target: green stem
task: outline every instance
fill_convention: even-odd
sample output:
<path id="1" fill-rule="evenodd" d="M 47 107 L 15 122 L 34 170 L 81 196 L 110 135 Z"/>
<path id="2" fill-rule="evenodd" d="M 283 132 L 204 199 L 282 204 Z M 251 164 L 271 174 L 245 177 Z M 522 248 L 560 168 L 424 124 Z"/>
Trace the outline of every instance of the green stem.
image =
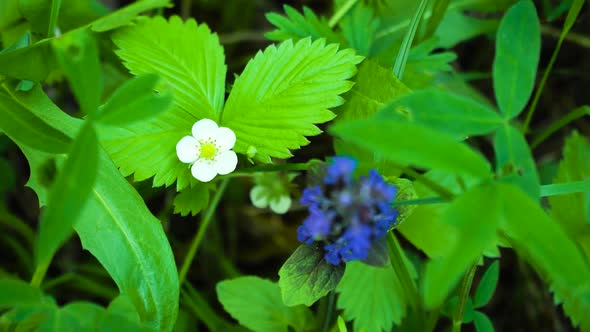
<path id="1" fill-rule="evenodd" d="M 7 211 L 4 207 L 0 207 L 0 223 L 3 224 L 12 229 L 22 236 L 27 242 L 28 244 L 32 246 L 34 242 L 35 236 L 33 232 L 29 226 L 23 221 L 19 218 Z"/>
<path id="2" fill-rule="evenodd" d="M 55 29 L 57 24 L 59 13 L 59 12 L 61 5 L 61 0 L 53 0 L 51 8 L 49 21 L 47 35 L 48 38 L 54 37 L 55 33 Z"/>
<path id="3" fill-rule="evenodd" d="M 322 332 L 328 332 L 329 330 L 330 324 L 332 320 L 332 315 L 334 310 L 335 294 L 332 290 L 328 295 L 328 297 L 327 308 L 323 323 Z"/>
<path id="4" fill-rule="evenodd" d="M 330 19 L 328 23 L 328 24 L 330 28 L 334 28 L 338 22 L 342 19 L 343 16 L 347 14 L 350 10 L 358 1 L 359 0 L 348 0 L 345 4 L 338 9 Z"/>
<path id="5" fill-rule="evenodd" d="M 590 48 L 590 37 L 574 32 L 569 32 L 565 38 L 566 41 L 576 44 L 585 48 Z M 560 37 L 561 33 L 560 31 L 548 25 L 541 25 L 541 30 L 542 34 L 553 37 L 558 38 Z"/>
<path id="6" fill-rule="evenodd" d="M 42 264 L 39 264 L 36 268 L 34 272 L 31 280 L 30 285 L 34 287 L 40 287 L 41 284 L 49 267 L 50 261 L 47 262 Z"/>
<path id="7" fill-rule="evenodd" d="M 410 274 L 405 261 L 403 251 L 397 240 L 393 231 L 390 231 L 387 238 L 390 260 L 392 267 L 399 279 L 406 296 L 409 302 L 410 307 L 416 312 L 418 312 L 419 304 L 418 296 L 419 296 L 417 288 Z"/>
<path id="8" fill-rule="evenodd" d="M 393 202 L 392 205 L 393 207 L 398 206 L 419 205 L 436 204 L 445 203 L 446 201 L 439 197 L 425 197 L 427 198 L 411 199 L 413 200 L 397 201 Z"/>
<path id="9" fill-rule="evenodd" d="M 193 239 L 186 257 L 183 263 L 179 273 L 179 284 L 182 285 L 185 279 L 187 272 L 191 265 L 196 253 L 205 234 L 208 226 L 211 220 L 228 183 L 230 179 L 228 178 L 222 180 L 212 201 L 204 215 L 201 221 L 198 231 Z"/>
<path id="10" fill-rule="evenodd" d="M 447 189 L 441 186 L 437 183 L 427 178 L 421 174 L 408 167 L 400 167 L 403 172 L 411 177 L 416 181 L 420 182 L 439 195 L 443 200 L 447 201 L 451 201 L 454 197 L 453 193 Z"/>
<path id="11" fill-rule="evenodd" d="M 468 299 L 475 273 L 477 268 L 477 264 L 473 264 L 465 275 L 461 283 L 458 296 L 458 301 L 457 305 L 453 314 L 453 323 L 452 332 L 460 332 L 463 321 L 464 312 L 466 304 Z"/>
<path id="12" fill-rule="evenodd" d="M 208 301 L 193 287 L 189 283 L 185 283 L 183 288 L 181 288 L 181 296 L 182 304 L 186 306 L 195 316 L 207 326 L 210 331 L 221 331 L 226 330 L 230 325 L 224 319 L 217 315 L 214 309 L 210 306 Z"/>
<path id="13" fill-rule="evenodd" d="M 536 136 L 531 144 L 531 149 L 534 149 L 554 133 L 565 126 L 571 122 L 576 120 L 586 115 L 590 115 L 590 107 L 586 106 L 582 106 L 568 113 L 567 114 L 551 124 L 549 127 L 544 130 L 537 136 Z"/>

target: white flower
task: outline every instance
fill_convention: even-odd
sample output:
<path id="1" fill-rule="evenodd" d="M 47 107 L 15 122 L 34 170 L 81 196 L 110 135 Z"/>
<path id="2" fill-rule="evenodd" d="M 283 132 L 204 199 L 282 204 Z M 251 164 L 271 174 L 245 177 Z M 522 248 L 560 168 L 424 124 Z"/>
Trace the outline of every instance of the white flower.
<path id="1" fill-rule="evenodd" d="M 176 148 L 177 156 L 181 162 L 191 164 L 191 172 L 194 177 L 200 181 L 205 182 L 209 182 L 218 174 L 223 175 L 228 174 L 235 170 L 238 161 L 236 153 L 232 150 L 236 141 L 236 137 L 234 133 L 231 129 L 224 127 L 220 127 L 213 121 L 209 119 L 202 119 L 195 123 L 192 128 L 192 136 L 185 136 L 177 143 Z"/>

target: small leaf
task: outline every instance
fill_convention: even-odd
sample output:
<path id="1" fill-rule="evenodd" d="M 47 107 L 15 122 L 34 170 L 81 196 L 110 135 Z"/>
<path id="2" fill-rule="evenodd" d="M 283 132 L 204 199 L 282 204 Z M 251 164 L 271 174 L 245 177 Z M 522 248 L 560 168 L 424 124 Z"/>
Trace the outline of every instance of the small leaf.
<path id="1" fill-rule="evenodd" d="M 324 123 L 334 118 L 334 114 L 327 109 L 343 104 L 343 99 L 339 95 L 349 90 L 353 83 L 347 80 L 357 72 L 355 65 L 361 61 L 361 57 L 355 55 L 351 49 L 338 51 L 338 46 L 334 44 L 326 45 L 324 40 L 318 40 L 312 43 L 310 38 L 306 38 L 294 44 L 290 39 L 277 46 L 272 45 L 256 55 L 246 66 L 243 72 L 236 80 L 227 101 L 220 124 L 233 130 L 237 138 L 235 151 L 246 154 L 250 146 L 256 147 L 255 159 L 269 164 L 271 157 L 286 158 L 291 156 L 289 149 L 297 149 L 309 143 L 305 136 L 317 135 L 322 132 L 315 124 Z"/>
<path id="2" fill-rule="evenodd" d="M 494 332 L 495 330 L 492 322 L 487 315 L 481 312 L 475 310 L 474 315 L 474 321 L 475 327 L 477 332 Z"/>
<path id="3" fill-rule="evenodd" d="M 344 275 L 336 290 L 339 294 L 337 305 L 339 309 L 344 310 L 343 315 L 346 320 L 354 320 L 354 331 L 390 331 L 394 325 L 399 325 L 406 313 L 407 304 L 401 284 L 391 266 L 379 267 L 372 267 L 359 262 L 349 262 L 346 266 Z"/>
<path id="4" fill-rule="evenodd" d="M 88 302 L 71 302 L 66 305 L 61 309 L 63 312 L 76 319 L 80 325 L 80 330 L 91 330 L 95 329 L 102 317 L 106 312 L 104 308 L 94 303 Z"/>
<path id="5" fill-rule="evenodd" d="M 477 288 L 474 300 L 474 304 L 475 308 L 479 308 L 485 306 L 491 299 L 495 291 L 499 276 L 499 261 L 495 260 L 488 268 L 481 279 Z"/>
<path id="6" fill-rule="evenodd" d="M 107 102 L 101 107 L 101 111 L 97 119 L 100 123 L 122 126 L 138 121 L 144 121 L 168 110 L 172 106 L 173 96 L 171 91 L 166 91 L 161 94 L 153 92 L 160 77 L 154 74 L 143 74 L 132 79 L 126 82 L 118 89 L 113 94 Z"/>
<path id="7" fill-rule="evenodd" d="M 233 317 L 240 322 L 240 324 L 254 331 L 261 332 L 288 331 L 289 326 L 299 331 L 309 329 L 310 325 L 313 321 L 312 315 L 310 310 L 302 305 L 289 307 L 284 304 L 281 298 L 281 292 L 278 285 L 270 281 L 253 276 L 246 276 L 230 280 L 226 280 L 217 284 L 216 288 L 218 297 L 224 308 Z"/>
<path id="8" fill-rule="evenodd" d="M 466 98 L 458 96 L 439 90 L 420 90 L 403 96 L 386 105 L 377 115 L 380 119 L 397 118 L 416 123 L 449 134 L 459 141 L 474 135 L 483 135 L 491 133 L 503 124 L 503 120 L 496 112 L 481 104 Z"/>
<path id="9" fill-rule="evenodd" d="M 339 25 L 345 38 L 348 43 L 348 47 L 356 50 L 361 55 L 368 57 L 372 55 L 372 47 L 377 36 L 377 32 L 380 26 L 380 20 L 375 14 L 372 8 L 362 2 L 359 2 L 340 20 Z"/>
<path id="10" fill-rule="evenodd" d="M 4 309 L 13 308 L 17 306 L 27 306 L 41 304 L 43 301 L 43 293 L 39 288 L 31 286 L 23 281 L 15 279 L 0 279 L 0 301 L 0 309 Z"/>
<path id="11" fill-rule="evenodd" d="M 165 7 L 171 7 L 170 0 L 140 0 L 98 19 L 90 24 L 92 30 L 98 32 L 104 32 L 118 28 L 127 25 L 141 13 L 154 9 Z"/>
<path id="12" fill-rule="evenodd" d="M 327 263 L 322 252 L 310 246 L 304 245 L 300 245 L 284 264 L 279 271 L 279 284 L 281 291 L 283 302 L 288 306 L 293 306 L 301 304 L 309 306 L 336 288 L 344 272 L 344 265 L 335 266 Z"/>
<path id="13" fill-rule="evenodd" d="M 341 316 L 338 316 L 337 321 L 338 331 L 341 332 L 348 332 L 345 321 L 344 320 Z"/>
<path id="14" fill-rule="evenodd" d="M 182 216 L 187 216 L 189 213 L 193 216 L 197 215 L 203 208 L 207 207 L 209 202 L 210 196 L 210 192 L 211 186 L 207 184 L 203 183 L 199 183 L 176 194 L 173 202 L 174 208 L 174 213 L 179 214 Z"/>
<path id="15" fill-rule="evenodd" d="M 269 22 L 277 28 L 275 30 L 265 33 L 265 37 L 270 40 L 277 41 L 284 41 L 290 39 L 298 40 L 303 38 L 310 37 L 314 40 L 321 38 L 326 38 L 329 43 L 334 43 L 339 41 L 339 37 L 333 32 L 325 18 L 319 17 L 309 8 L 304 6 L 302 14 L 292 7 L 288 5 L 283 5 L 286 16 L 272 12 L 265 15 Z"/>
<path id="16" fill-rule="evenodd" d="M 519 115 L 524 108 L 532 93 L 539 61 L 541 40 L 540 35 L 540 25 L 534 3 L 529 0 L 520 0 L 510 8 L 501 21 L 497 34 L 496 51 L 493 66 L 493 82 L 496 98 L 500 111 L 507 118 L 511 119 Z"/>

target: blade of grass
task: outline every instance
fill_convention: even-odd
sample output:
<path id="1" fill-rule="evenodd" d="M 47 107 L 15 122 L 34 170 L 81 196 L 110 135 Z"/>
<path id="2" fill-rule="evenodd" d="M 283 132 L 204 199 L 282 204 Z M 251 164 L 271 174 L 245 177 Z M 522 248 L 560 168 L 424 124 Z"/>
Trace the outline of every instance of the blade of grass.
<path id="1" fill-rule="evenodd" d="M 328 24 L 330 28 L 334 28 L 338 22 L 342 19 L 343 16 L 347 14 L 350 9 L 359 1 L 357 0 L 349 0 L 341 6 L 334 14 L 330 19 L 328 23 Z"/>
<path id="2" fill-rule="evenodd" d="M 430 0 L 421 0 L 421 1 L 412 19 L 408 30 L 402 42 L 400 49 L 396 58 L 395 63 L 393 69 L 394 75 L 400 80 L 402 80 L 403 75 L 412 44 L 417 30 L 419 26 L 425 10 Z"/>
<path id="3" fill-rule="evenodd" d="M 54 37 L 55 33 L 55 29 L 57 24 L 59 12 L 59 10 L 61 6 L 61 0 L 53 0 L 52 3 L 50 15 L 50 18 L 48 26 L 47 37 L 49 38 Z"/>

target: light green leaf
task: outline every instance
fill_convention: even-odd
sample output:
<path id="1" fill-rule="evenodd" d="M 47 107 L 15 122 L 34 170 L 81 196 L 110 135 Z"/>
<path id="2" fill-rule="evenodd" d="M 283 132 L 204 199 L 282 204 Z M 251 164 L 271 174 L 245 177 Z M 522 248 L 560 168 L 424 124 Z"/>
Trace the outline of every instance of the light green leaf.
<path id="1" fill-rule="evenodd" d="M 281 291 L 283 302 L 288 306 L 293 306 L 301 304 L 309 306 L 336 288 L 344 272 L 344 265 L 335 266 L 330 264 L 325 261 L 323 253 L 315 248 L 305 245 L 300 245 L 287 260 L 283 265 L 279 271 L 279 284 Z"/>
<path id="2" fill-rule="evenodd" d="M 286 158 L 291 156 L 289 149 L 297 149 L 310 142 L 304 137 L 317 135 L 322 131 L 314 125 L 332 120 L 334 114 L 327 109 L 341 105 L 344 101 L 339 95 L 349 90 L 352 86 L 352 82 L 348 81 L 356 72 L 355 65 L 362 60 L 350 49 L 338 51 L 338 46 L 333 44 L 326 45 L 324 40 L 312 41 L 307 37 L 294 44 L 290 39 L 277 46 L 271 45 L 263 52 L 259 52 L 246 66 L 242 74 L 236 79 L 222 116 L 221 124 L 232 129 L 237 137 L 235 151 L 245 154 L 252 145 L 257 149 L 254 159 L 269 164 L 271 157 Z"/>
<path id="3" fill-rule="evenodd" d="M 521 132 L 512 126 L 507 124 L 497 131 L 494 137 L 494 149 L 496 156 L 496 171 L 503 181 L 517 185 L 533 199 L 538 200 L 540 196 L 540 182 L 535 162 L 527 142 Z"/>
<path id="4" fill-rule="evenodd" d="M 354 331 L 390 331 L 394 325 L 399 325 L 406 313 L 406 301 L 402 287 L 390 264 L 384 267 L 374 267 L 358 262 L 349 262 L 346 266 L 344 275 L 336 290 L 339 294 L 337 305 L 339 309 L 344 310 L 343 315 L 346 320 L 354 320 Z"/>
<path id="5" fill-rule="evenodd" d="M 499 261 L 495 260 L 488 268 L 481 279 L 477 288 L 474 299 L 474 306 L 477 308 L 484 306 L 490 301 L 495 291 L 499 276 Z"/>
<path id="6" fill-rule="evenodd" d="M 353 8 L 340 20 L 339 25 L 345 38 L 348 43 L 348 47 L 356 50 L 359 54 L 367 57 L 372 55 L 372 47 L 375 40 L 377 31 L 380 26 L 380 21 L 378 17 L 376 17 L 373 9 L 362 2 L 357 2 Z"/>
<path id="7" fill-rule="evenodd" d="M 122 126 L 139 121 L 143 121 L 166 111 L 172 106 L 173 96 L 169 90 L 161 94 L 153 92 L 159 79 L 158 75 L 152 74 L 143 74 L 126 82 L 118 89 L 113 94 L 107 102 L 101 106 L 100 113 L 97 119 L 100 123 Z"/>
<path id="8" fill-rule="evenodd" d="M 467 269 L 478 260 L 487 248 L 495 243 L 497 239 L 496 230 L 500 218 L 501 208 L 496 188 L 490 185 L 481 185 L 467 191 L 454 200 L 443 213 L 441 217 L 442 222 L 451 226 L 452 234 L 444 234 L 451 239 L 450 244 L 440 258 L 434 259 L 427 264 L 424 279 L 424 302 L 428 308 L 433 308 L 439 306 L 449 294 L 458 281 Z M 480 206 L 481 202 L 486 202 L 486 213 L 482 215 Z"/>
<path id="9" fill-rule="evenodd" d="M 524 108 L 532 93 L 534 85 L 540 54 L 540 25 L 534 3 L 529 0 L 520 0 L 510 8 L 501 21 L 497 34 L 496 51 L 493 66 L 493 82 L 496 98 L 500 111 L 507 118 L 513 118 L 519 115 Z"/>
<path id="10" fill-rule="evenodd" d="M 182 216 L 187 216 L 189 213 L 193 216 L 197 215 L 203 208 L 207 207 L 209 202 L 211 185 L 204 183 L 198 183 L 191 187 L 187 188 L 176 194 L 173 202 L 174 208 L 174 213 L 180 214 Z"/>
<path id="11" fill-rule="evenodd" d="M 464 174 L 482 178 L 490 177 L 490 167 L 486 160 L 463 143 L 457 142 L 450 136 L 416 124 L 374 117 L 370 119 L 350 121 L 334 125 L 329 129 L 332 133 L 342 138 L 346 141 L 371 150 L 386 159 L 398 164 L 430 169 L 439 169 L 458 174 Z"/>
<path id="12" fill-rule="evenodd" d="M 337 324 L 338 330 L 340 332 L 348 332 L 345 321 L 344 320 L 341 316 L 338 316 L 337 320 Z"/>
<path id="13" fill-rule="evenodd" d="M 474 315 L 474 321 L 475 327 L 477 332 L 494 332 L 495 330 L 492 322 L 486 314 L 475 310 Z"/>
<path id="14" fill-rule="evenodd" d="M 35 253 L 37 266 L 47 266 L 57 250 L 69 236 L 73 232 L 72 225 L 77 222 L 78 218 L 86 203 L 90 194 L 96 178 L 98 159 L 98 142 L 93 126 L 85 125 L 74 142 L 73 146 L 63 167 L 60 171 L 49 193 L 48 207 L 44 212 L 40 223 L 38 237 L 36 242 Z"/>
<path id="15" fill-rule="evenodd" d="M 57 63 L 53 52 L 51 49 L 50 39 L 45 39 L 27 47 L 6 51 L 0 52 L 0 74 L 10 77 L 23 80 L 29 80 L 37 82 L 42 81 L 46 78 L 51 70 L 57 66 Z"/>
<path id="16" fill-rule="evenodd" d="M 318 17 L 310 8 L 303 6 L 303 15 L 292 7 L 288 5 L 284 5 L 285 16 L 272 12 L 265 15 L 269 22 L 277 28 L 275 30 L 265 33 L 265 37 L 270 40 L 277 41 L 284 41 L 290 39 L 298 39 L 310 37 L 314 40 L 321 38 L 326 38 L 329 43 L 338 42 L 339 38 L 332 30 L 324 17 Z"/>
<path id="17" fill-rule="evenodd" d="M 24 306 L 41 304 L 43 301 L 43 292 L 38 288 L 34 287 L 23 281 L 16 279 L 0 279 L 0 297 L 0 309 L 6 309 L 18 306 Z"/>
<path id="18" fill-rule="evenodd" d="M 256 332 L 261 332 L 288 331 L 288 325 L 298 331 L 309 329 L 314 321 L 310 310 L 302 305 L 289 307 L 282 303 L 280 287 L 278 285 L 268 280 L 253 276 L 246 276 L 230 280 L 226 280 L 217 284 L 216 288 L 218 297 L 225 310 L 242 325 Z"/>
<path id="19" fill-rule="evenodd" d="M 483 135 L 488 134 L 495 130 L 503 123 L 503 119 L 494 111 L 486 106 L 472 100 L 443 91 L 431 89 L 413 92 L 396 99 L 384 107 L 376 116 L 383 118 L 397 118 L 416 123 L 448 134 L 459 140 L 475 135 Z"/>
<path id="20" fill-rule="evenodd" d="M 171 7 L 170 0 L 140 0 L 98 19 L 90 24 L 92 30 L 98 32 L 103 32 L 115 29 L 127 25 L 141 13 L 154 9 L 165 7 Z"/>
<path id="21" fill-rule="evenodd" d="M 103 76 L 96 42 L 93 36 L 84 30 L 77 30 L 53 40 L 52 44 L 55 55 L 65 75 L 82 111 L 88 115 L 95 115 L 99 104 L 103 89 Z"/>

